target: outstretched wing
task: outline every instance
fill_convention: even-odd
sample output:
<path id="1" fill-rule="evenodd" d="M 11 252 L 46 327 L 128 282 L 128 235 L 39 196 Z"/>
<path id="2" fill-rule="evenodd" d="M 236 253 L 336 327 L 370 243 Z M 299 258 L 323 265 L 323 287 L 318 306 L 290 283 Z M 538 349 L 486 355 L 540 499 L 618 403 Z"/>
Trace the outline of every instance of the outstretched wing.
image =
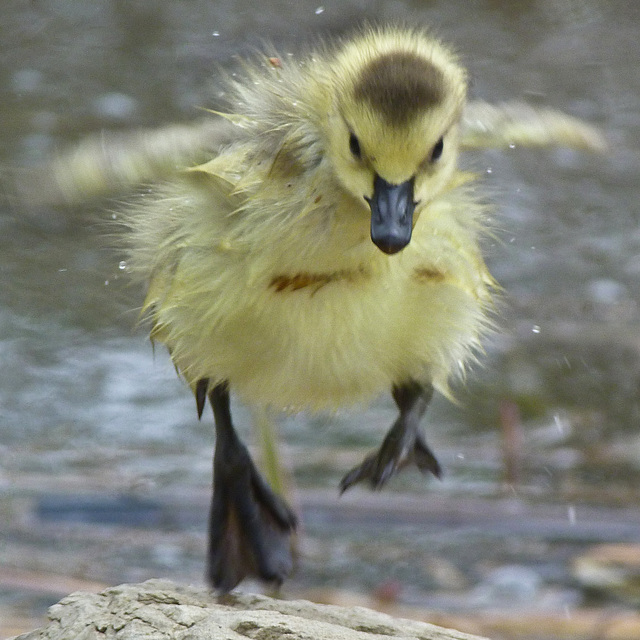
<path id="1" fill-rule="evenodd" d="M 466 105 L 462 120 L 462 134 L 461 145 L 463 149 L 480 148 L 506 148 L 513 145 L 531 147 L 559 146 L 594 152 L 604 152 L 607 148 L 607 143 L 601 131 L 581 120 L 557 110 L 529 105 L 522 102 L 515 101 L 493 104 L 482 101 L 471 101 Z"/>

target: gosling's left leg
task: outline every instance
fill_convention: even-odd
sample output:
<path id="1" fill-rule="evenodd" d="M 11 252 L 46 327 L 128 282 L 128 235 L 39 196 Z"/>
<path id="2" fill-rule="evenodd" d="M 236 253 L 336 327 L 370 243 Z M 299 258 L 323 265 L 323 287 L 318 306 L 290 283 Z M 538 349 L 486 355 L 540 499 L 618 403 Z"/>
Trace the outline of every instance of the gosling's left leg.
<path id="1" fill-rule="evenodd" d="M 365 458 L 362 464 L 356 467 L 344 476 L 340 484 L 341 493 L 362 480 L 368 480 L 373 489 L 381 489 L 388 480 L 408 464 L 413 463 L 424 473 L 429 472 L 439 478 L 441 474 L 441 467 L 426 443 L 420 426 L 421 420 L 433 395 L 433 386 L 429 384 L 422 384 L 415 381 L 393 386 L 392 394 L 400 412 L 399 416 L 388 432 L 379 450 Z"/>
<path id="2" fill-rule="evenodd" d="M 209 525 L 209 547 L 207 577 L 212 586 L 222 592 L 227 593 L 246 577 L 255 577 L 265 581 L 280 584 L 291 571 L 293 564 L 290 538 L 296 526 L 295 516 L 284 500 L 274 493 L 257 470 L 246 447 L 237 435 L 231 420 L 229 392 L 226 384 L 219 384 L 210 391 L 209 398 L 214 413 L 216 433 L 213 492 Z M 199 409 L 204 403 L 203 392 L 209 382 L 203 381 L 196 393 Z"/>

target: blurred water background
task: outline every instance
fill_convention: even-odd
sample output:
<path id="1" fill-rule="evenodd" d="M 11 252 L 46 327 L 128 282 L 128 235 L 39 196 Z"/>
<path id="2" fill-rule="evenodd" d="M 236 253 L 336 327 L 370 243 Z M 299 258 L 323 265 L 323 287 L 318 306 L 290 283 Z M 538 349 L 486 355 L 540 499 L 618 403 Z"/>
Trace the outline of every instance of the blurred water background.
<path id="1" fill-rule="evenodd" d="M 459 50 L 472 78 L 471 96 L 493 102 L 515 98 L 564 110 L 604 129 L 612 147 L 604 157 L 568 151 L 515 149 L 470 154 L 465 163 L 482 173 L 484 185 L 495 202 L 499 238 L 486 245 L 489 267 L 505 289 L 499 333 L 486 344 L 486 354 L 457 393 L 458 406 L 438 397 L 429 415 L 428 439 L 447 471 L 442 483 L 408 472 L 380 495 L 358 489 L 338 499 L 338 479 L 381 439 L 396 413 L 388 397 L 369 408 L 320 418 L 284 418 L 280 431 L 282 454 L 296 481 L 292 493 L 304 519 L 299 571 L 285 587 L 286 596 L 404 607 L 501 638 L 547 637 L 539 621 L 523 628 L 481 626 L 486 618 L 577 620 L 585 610 L 638 612 L 638 567 L 624 566 L 629 584 L 610 591 L 583 584 L 575 566 L 603 545 L 640 545 L 640 213 L 638 176 L 640 164 L 640 4 L 622 1 L 568 0 L 383 0 L 264 1 L 228 0 L 2 0 L 0 18 L 0 164 L 6 168 L 34 166 L 91 132 L 153 126 L 196 119 L 217 97 L 216 69 L 269 40 L 283 53 L 294 52 L 323 34 L 341 33 L 365 20 L 427 24 Z M 27 211 L 6 198 L 0 218 L 0 638 L 42 624 L 47 607 L 69 591 L 161 576 L 201 584 L 214 433 L 209 415 L 197 422 L 194 402 L 162 351 L 153 352 L 144 332 L 135 328 L 142 293 L 128 283 L 121 255 L 101 235 L 114 201 L 79 208 Z M 252 442 L 249 412 L 238 407 L 238 424 Z"/>

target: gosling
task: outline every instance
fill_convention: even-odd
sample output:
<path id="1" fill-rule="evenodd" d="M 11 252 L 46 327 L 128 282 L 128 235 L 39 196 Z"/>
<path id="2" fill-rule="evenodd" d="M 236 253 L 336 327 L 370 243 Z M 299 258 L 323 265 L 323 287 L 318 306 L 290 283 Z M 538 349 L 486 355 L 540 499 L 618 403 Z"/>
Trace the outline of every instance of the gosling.
<path id="1" fill-rule="evenodd" d="M 362 481 L 378 489 L 407 464 L 440 477 L 441 467 L 426 443 L 420 424 L 435 389 L 447 395 L 449 380 L 468 365 L 488 327 L 494 284 L 478 248 L 485 226 L 484 207 L 468 187 L 474 176 L 457 169 L 462 111 L 466 101 L 467 78 L 454 53 L 420 29 L 367 28 L 352 38 L 317 50 L 302 59 L 266 56 L 244 66 L 243 79 L 227 78 L 228 113 L 219 115 L 234 124 L 231 141 L 206 163 L 192 167 L 131 206 L 126 217 L 130 270 L 149 285 L 144 308 L 151 321 L 151 339 L 166 346 L 176 367 L 194 393 L 199 417 L 208 399 L 214 414 L 216 433 L 207 576 L 213 587 L 226 593 L 248 576 L 280 584 L 292 569 L 291 536 L 297 524 L 294 513 L 261 476 L 235 430 L 230 410 L 230 392 L 252 405 L 295 411 L 323 411 L 364 402 L 390 390 L 399 412 L 379 450 L 345 475 L 340 486 L 342 492 Z"/>

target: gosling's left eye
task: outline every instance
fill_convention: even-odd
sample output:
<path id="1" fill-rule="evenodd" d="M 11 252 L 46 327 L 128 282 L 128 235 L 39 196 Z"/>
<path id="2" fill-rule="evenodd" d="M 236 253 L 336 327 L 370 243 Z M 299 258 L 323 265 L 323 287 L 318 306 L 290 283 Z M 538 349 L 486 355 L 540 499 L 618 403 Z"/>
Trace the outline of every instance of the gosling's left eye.
<path id="1" fill-rule="evenodd" d="M 352 154 L 355 158 L 360 159 L 361 157 L 361 150 L 359 141 L 355 134 L 351 133 L 349 140 L 349 147 Z"/>
<path id="2" fill-rule="evenodd" d="M 441 156 L 443 152 L 443 138 L 441 137 L 435 145 L 432 150 L 430 157 L 430 161 L 433 162 L 437 161 Z"/>

